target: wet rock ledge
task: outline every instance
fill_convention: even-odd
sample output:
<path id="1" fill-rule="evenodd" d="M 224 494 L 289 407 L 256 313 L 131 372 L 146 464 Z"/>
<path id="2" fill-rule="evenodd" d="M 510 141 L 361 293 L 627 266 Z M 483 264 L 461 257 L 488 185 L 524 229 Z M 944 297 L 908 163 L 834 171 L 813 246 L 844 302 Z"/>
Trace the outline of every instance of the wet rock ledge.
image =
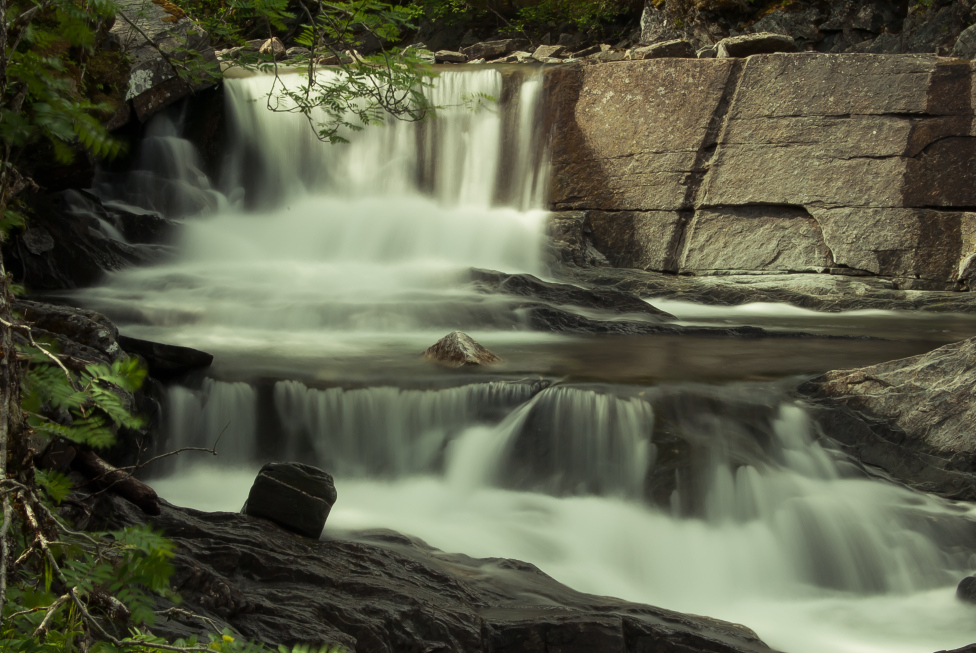
<path id="1" fill-rule="evenodd" d="M 975 338 L 940 347 L 926 354 L 852 370 L 831 371 L 798 387 L 799 394 L 812 402 L 812 414 L 819 423 L 824 434 L 840 443 L 841 447 L 864 463 L 882 469 L 896 479 L 916 489 L 962 500 L 976 501 L 976 342 Z"/>
<path id="2" fill-rule="evenodd" d="M 438 551 L 420 541 L 389 531 L 359 532 L 347 539 L 320 541 L 289 534 L 268 521 L 233 513 L 202 513 L 161 503 L 161 514 L 151 519 L 119 497 L 107 497 L 102 504 L 112 527 L 150 522 L 178 544 L 173 585 L 185 600 L 181 606 L 230 628 L 242 637 L 269 643 L 339 644 L 359 653 L 457 652 L 642 653 L 758 653 L 771 651 L 750 629 L 730 623 L 572 591 L 527 563 L 504 559 L 477 559 Z M 190 618 L 175 617 L 158 621 L 152 632 L 171 637 L 203 632 L 205 625 Z"/>

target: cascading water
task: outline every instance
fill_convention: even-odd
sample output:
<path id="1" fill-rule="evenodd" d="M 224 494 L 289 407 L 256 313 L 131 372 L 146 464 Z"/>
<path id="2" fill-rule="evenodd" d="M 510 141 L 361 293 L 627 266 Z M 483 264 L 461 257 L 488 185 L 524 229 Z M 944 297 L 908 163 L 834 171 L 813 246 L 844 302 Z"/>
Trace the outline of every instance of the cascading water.
<path id="1" fill-rule="evenodd" d="M 199 347 L 217 355 L 213 375 L 168 388 L 160 449 L 221 443 L 217 466 L 179 456 L 156 469 L 153 484 L 167 500 L 203 509 L 238 510 L 262 461 L 293 458 L 333 472 L 340 497 L 326 528 L 331 533 L 374 527 L 395 528 L 450 552 L 526 560 L 573 588 L 745 623 L 773 647 L 792 653 L 927 653 L 976 641 L 976 619 L 953 596 L 953 585 L 976 564 L 972 510 L 876 479 L 829 444 L 780 385 L 771 382 L 712 385 L 595 384 L 589 369 L 570 368 L 587 383 L 554 377 L 534 350 L 550 346 L 589 348 L 622 367 L 636 354 L 637 341 L 579 340 L 529 333 L 511 301 L 475 292 L 466 281 L 469 266 L 542 274 L 540 240 L 545 192 L 545 135 L 538 130 L 542 76 L 485 68 L 441 75 L 430 97 L 441 109 L 438 120 L 421 124 L 396 123 L 350 135 L 349 145 L 329 146 L 316 140 L 301 116 L 267 112 L 261 100 L 271 78 L 256 77 L 226 81 L 233 136 L 219 185 L 209 183 L 174 130 L 179 121 L 156 120 L 145 148 L 161 147 L 177 165 L 162 169 L 143 162 L 123 191 L 106 181 L 99 194 L 183 218 L 179 255 L 169 263 L 112 274 L 107 285 L 78 293 L 79 301 L 111 315 L 128 335 Z M 419 360 L 418 352 L 454 328 L 467 331 L 516 363 L 472 375 L 441 370 Z M 698 369 L 713 369 L 715 346 L 691 341 Z M 472 112 L 460 99 L 481 94 L 505 100 L 494 108 Z M 172 180 L 166 199 L 138 180 L 154 177 Z"/>

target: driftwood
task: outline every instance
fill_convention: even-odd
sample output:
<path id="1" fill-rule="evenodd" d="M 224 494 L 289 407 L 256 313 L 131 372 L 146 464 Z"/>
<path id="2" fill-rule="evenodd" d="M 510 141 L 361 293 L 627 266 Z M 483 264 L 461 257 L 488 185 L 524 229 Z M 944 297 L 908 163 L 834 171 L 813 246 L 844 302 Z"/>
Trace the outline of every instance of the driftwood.
<path id="1" fill-rule="evenodd" d="M 93 481 L 98 485 L 125 498 L 140 508 L 144 513 L 155 516 L 161 514 L 157 494 L 151 487 L 133 477 L 130 473 L 118 469 L 103 460 L 95 453 L 77 448 L 74 464 L 81 471 L 92 477 Z"/>

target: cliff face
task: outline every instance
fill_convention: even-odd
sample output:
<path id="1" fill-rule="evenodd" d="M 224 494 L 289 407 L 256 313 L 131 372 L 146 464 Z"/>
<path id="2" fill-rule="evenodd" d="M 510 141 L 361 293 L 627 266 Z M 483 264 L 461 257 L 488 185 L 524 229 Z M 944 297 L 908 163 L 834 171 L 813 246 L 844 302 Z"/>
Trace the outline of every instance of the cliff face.
<path id="1" fill-rule="evenodd" d="M 547 120 L 553 135 L 551 205 L 555 211 L 579 211 L 593 245 L 615 267 L 697 275 L 813 272 L 890 278 L 898 289 L 960 290 L 959 264 L 976 249 L 976 135 L 974 128 L 973 62 L 927 55 L 901 55 L 778 53 L 739 59 L 663 59 L 555 69 L 546 74 Z"/>

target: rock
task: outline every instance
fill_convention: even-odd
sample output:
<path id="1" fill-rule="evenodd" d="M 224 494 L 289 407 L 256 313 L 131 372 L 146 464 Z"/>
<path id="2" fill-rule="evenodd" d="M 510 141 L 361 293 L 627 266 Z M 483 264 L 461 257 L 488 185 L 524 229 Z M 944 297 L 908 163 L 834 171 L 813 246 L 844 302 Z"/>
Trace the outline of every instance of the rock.
<path id="1" fill-rule="evenodd" d="M 449 334 L 423 352 L 425 359 L 453 367 L 487 365 L 498 362 L 500 360 L 497 356 L 465 334 L 458 330 Z"/>
<path id="2" fill-rule="evenodd" d="M 14 303 L 14 308 L 31 327 L 35 339 L 45 336 L 52 337 L 58 341 L 60 353 L 87 363 L 96 364 L 108 364 L 126 357 L 118 342 L 119 335 L 117 327 L 105 316 L 97 312 L 71 307 L 17 299 Z"/>
<path id="3" fill-rule="evenodd" d="M 283 60 L 286 56 L 286 49 L 281 41 L 277 37 L 273 37 L 265 41 L 261 46 L 258 51 L 259 54 L 272 56 L 276 60 Z"/>
<path id="4" fill-rule="evenodd" d="M 299 463 L 267 463 L 262 467 L 251 488 L 241 514 L 267 519 L 287 529 L 310 538 L 318 539 L 337 497 L 332 477 L 320 469 Z"/>
<path id="5" fill-rule="evenodd" d="M 582 35 L 580 34 L 561 33 L 557 41 L 557 45 L 562 46 L 568 49 L 572 49 L 578 47 L 582 39 Z"/>
<path id="6" fill-rule="evenodd" d="M 823 40 L 824 36 L 816 27 L 823 22 L 824 16 L 816 7 L 808 7 L 797 10 L 796 6 L 792 6 L 771 11 L 750 26 L 747 31 L 754 34 L 777 34 L 785 36 L 800 44 L 811 45 Z M 797 50 L 785 49 L 787 50 L 761 50 L 761 52 L 777 52 L 782 51 L 789 52 Z M 855 29 L 865 29 L 856 26 Z M 747 55 L 731 55 L 735 56 L 749 56 Z"/>
<path id="7" fill-rule="evenodd" d="M 349 64 L 353 63 L 353 58 L 345 55 L 341 56 L 333 55 L 329 55 L 324 57 L 319 58 L 317 62 L 320 65 L 330 65 Z"/>
<path id="8" fill-rule="evenodd" d="M 976 433 L 971 426 L 976 423 L 976 367 L 972 362 L 976 357 L 976 338 L 940 347 L 926 354 L 852 370 L 831 371 L 802 385 L 797 391 L 821 407 L 818 419 L 833 437 L 849 447 L 863 463 L 880 467 L 897 479 L 915 488 L 969 501 L 976 499 Z"/>
<path id="9" fill-rule="evenodd" d="M 699 152 L 716 138 L 714 117 L 722 102 L 727 102 L 727 85 L 735 63 L 730 60 L 658 59 L 647 61 L 620 62 L 612 66 L 576 66 L 550 70 L 545 77 L 548 94 L 546 125 L 552 125 L 550 201 L 554 210 L 597 209 L 607 211 L 672 211 L 692 208 L 693 194 L 688 191 L 705 172 Z M 621 98 L 614 102 L 605 101 L 607 97 Z M 635 89 L 656 89 L 652 93 Z"/>
<path id="10" fill-rule="evenodd" d="M 434 53 L 427 49 L 425 45 L 421 43 L 408 46 L 402 52 L 402 54 L 410 54 L 427 64 L 432 65 L 436 64 L 436 58 Z"/>
<path id="11" fill-rule="evenodd" d="M 708 46 L 698 50 L 696 53 L 696 57 L 700 59 L 708 59 L 717 57 L 717 49 L 713 46 Z"/>
<path id="12" fill-rule="evenodd" d="M 613 289 L 593 289 L 545 281 L 528 274 L 511 274 L 479 269 L 471 269 L 471 277 L 479 291 L 487 293 L 499 293 L 527 298 L 556 307 L 566 307 L 587 309 L 593 311 L 603 311 L 616 316 L 624 314 L 639 315 L 651 322 L 661 323 L 673 320 L 673 316 L 652 306 L 634 294 Z"/>
<path id="13" fill-rule="evenodd" d="M 147 361 L 150 373 L 159 379 L 181 374 L 192 370 L 209 367 L 213 360 L 213 355 L 187 347 L 166 344 L 124 336 L 118 336 L 117 340 L 120 346 L 126 353 L 138 355 Z"/>
<path id="14" fill-rule="evenodd" d="M 957 274 L 957 280 L 967 283 L 971 288 L 974 284 L 972 283 L 976 276 L 976 253 L 972 253 L 967 256 L 960 262 Z"/>
<path id="15" fill-rule="evenodd" d="M 567 48 L 563 45 L 540 45 L 532 54 L 533 58 L 540 60 L 544 58 L 554 58 L 559 57 L 565 53 Z"/>
<path id="16" fill-rule="evenodd" d="M 3 246 L 7 264 L 17 280 L 35 290 L 46 290 L 84 287 L 98 282 L 107 271 L 119 270 L 135 264 L 158 261 L 168 253 L 161 247 L 138 245 L 137 240 L 156 240 L 149 233 L 155 233 L 162 242 L 172 236 L 171 223 L 150 212 L 141 215 L 113 206 L 106 206 L 93 196 L 72 190 L 62 192 L 33 196 L 32 201 L 32 218 L 24 230 L 13 235 Z M 124 242 L 123 232 L 137 237 L 130 243 Z"/>
<path id="17" fill-rule="evenodd" d="M 976 134 L 973 130 L 972 70 L 968 63 L 924 55 L 877 56 L 758 54 L 743 60 L 670 59 L 624 63 L 612 67 L 578 66 L 549 72 L 546 124 L 553 126 L 550 202 L 555 211 L 597 210 L 604 213 L 623 212 L 620 225 L 644 225 L 635 231 L 610 235 L 611 215 L 600 218 L 604 231 L 590 240 L 615 265 L 696 273 L 723 270 L 749 270 L 764 272 L 828 269 L 847 274 L 857 271 L 898 280 L 895 289 L 953 289 L 961 259 L 976 249 L 976 167 Z M 764 253 L 751 260 L 737 255 L 738 247 L 718 247 L 732 237 L 748 239 Z M 705 230 L 698 241 L 689 230 L 718 225 L 716 211 L 733 231 Z M 666 234 L 634 238 L 661 217 Z M 766 211 L 761 222 L 747 217 Z M 656 89 L 655 93 L 635 93 L 635 89 Z"/>
<path id="18" fill-rule="evenodd" d="M 976 312 L 976 302 L 971 293 L 930 293 L 907 291 L 919 285 L 919 279 L 880 278 L 864 273 L 854 277 L 855 271 L 833 267 L 828 274 L 755 274 L 691 276 L 632 269 L 607 267 L 608 262 L 586 261 L 586 268 L 570 258 L 581 250 L 577 247 L 561 253 L 571 265 L 552 264 L 552 273 L 563 281 L 596 289 L 608 287 L 633 293 L 648 299 L 665 298 L 709 305 L 732 306 L 757 302 L 789 304 L 820 311 L 842 311 L 866 309 L 966 313 Z M 928 290 L 952 290 L 950 285 L 922 287 Z M 563 260 L 557 253 L 553 259 Z M 588 241 L 584 238 L 584 253 Z M 562 219 L 563 224 L 571 221 Z"/>
<path id="19" fill-rule="evenodd" d="M 462 48 L 461 52 L 471 59 L 483 58 L 489 60 L 503 57 L 520 49 L 529 46 L 529 42 L 524 39 L 502 39 L 504 40 L 489 41 L 477 43 L 468 47 Z"/>
<path id="20" fill-rule="evenodd" d="M 798 47 L 792 37 L 767 32 L 727 38 L 720 41 L 716 44 L 717 58 L 721 59 L 738 57 L 743 58 L 758 54 L 763 54 L 783 52 L 798 52 Z"/>
<path id="21" fill-rule="evenodd" d="M 602 46 L 598 45 L 594 45 L 583 49 L 574 53 L 568 56 L 573 58 L 580 59 L 588 57 L 592 55 L 603 51 Z"/>
<path id="22" fill-rule="evenodd" d="M 540 59 L 536 59 L 541 63 L 548 64 L 557 64 L 562 63 L 565 61 L 559 58 L 553 57 L 544 57 Z M 535 59 L 535 57 L 532 58 Z"/>
<path id="23" fill-rule="evenodd" d="M 956 596 L 959 600 L 969 603 L 976 603 L 976 577 L 970 576 L 963 579 L 960 582 L 957 587 Z"/>
<path id="24" fill-rule="evenodd" d="M 817 221 L 806 210 L 771 206 L 701 210 L 697 212 L 685 231 L 685 241 L 680 263 L 680 271 L 701 274 L 742 271 L 822 272 L 834 265 L 831 249 L 824 243 L 824 236 Z"/>
<path id="25" fill-rule="evenodd" d="M 673 40 L 656 43 L 648 46 L 639 47 L 632 50 L 631 59 L 636 60 L 662 58 L 695 58 L 696 54 L 695 50 L 691 43 L 685 40 Z"/>
<path id="26" fill-rule="evenodd" d="M 614 62 L 625 61 L 627 58 L 627 53 L 622 51 L 605 50 L 587 57 L 598 62 Z"/>
<path id="27" fill-rule="evenodd" d="M 967 59 L 976 59 L 976 24 L 965 29 L 959 36 L 951 52 L 951 56 Z"/>
<path id="28" fill-rule="evenodd" d="M 130 77 L 126 100 L 130 100 L 139 120 L 144 121 L 163 108 L 195 91 L 211 86 L 218 79 L 216 57 L 209 41 L 209 35 L 186 16 L 182 9 L 167 0 L 121 0 L 118 4 L 118 16 L 110 32 L 125 50 L 130 62 Z M 168 58 L 183 61 L 189 56 L 198 56 L 202 68 L 211 65 L 213 76 L 205 80 L 188 82 L 178 76 L 170 62 L 161 55 L 160 51 L 166 52 Z"/>
<path id="29" fill-rule="evenodd" d="M 485 64 L 486 60 L 482 58 L 478 59 L 476 59 L 468 61 L 469 64 Z"/>
<path id="30" fill-rule="evenodd" d="M 455 52 L 444 50 L 440 50 L 435 53 L 435 63 L 465 63 L 469 60 L 467 56 L 459 52 Z"/>
<path id="31" fill-rule="evenodd" d="M 464 651 L 470 653 L 541 650 L 550 641 L 549 651 L 619 653 L 647 649 L 668 653 L 702 650 L 714 653 L 771 653 L 752 631 L 740 625 L 577 592 L 560 584 L 530 564 L 508 559 L 478 559 L 438 551 L 417 540 L 391 531 L 373 530 L 322 541 L 290 536 L 269 522 L 226 513 L 205 513 L 177 508 L 163 502 L 161 515 L 150 519 L 117 498 L 107 497 L 104 510 L 113 516 L 106 529 L 149 523 L 177 544 L 172 585 L 184 600 L 183 607 L 239 634 L 241 638 L 265 643 L 326 642 L 357 651 Z M 209 632 L 203 622 L 176 614 L 158 618 L 152 633 L 172 639 Z M 318 615 L 342 615 L 338 620 Z"/>
<path id="32" fill-rule="evenodd" d="M 619 211 L 611 212 L 589 211 L 586 216 L 585 226 L 595 249 L 616 267 L 663 271 L 677 271 L 681 254 L 679 247 L 686 217 L 675 211 Z"/>
<path id="33" fill-rule="evenodd" d="M 297 46 L 289 48 L 285 51 L 285 58 L 289 59 L 306 57 L 312 52 L 307 48 Z"/>

